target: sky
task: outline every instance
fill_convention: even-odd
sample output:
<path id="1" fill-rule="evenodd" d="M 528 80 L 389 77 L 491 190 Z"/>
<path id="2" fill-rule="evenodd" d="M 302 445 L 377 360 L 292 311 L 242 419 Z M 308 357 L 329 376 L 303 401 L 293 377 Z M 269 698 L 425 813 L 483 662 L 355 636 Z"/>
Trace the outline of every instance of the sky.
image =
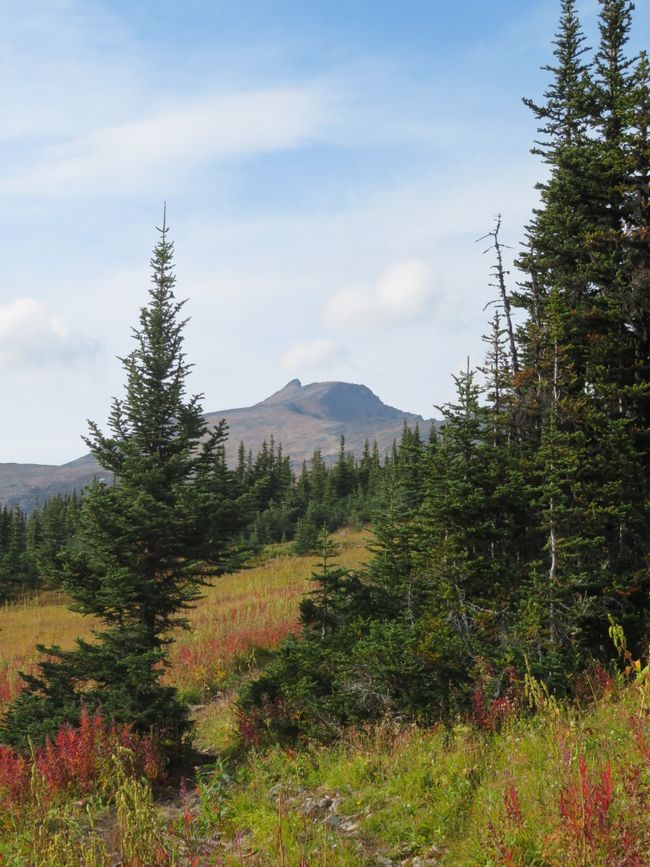
<path id="1" fill-rule="evenodd" d="M 502 238 L 517 253 L 544 169 L 529 152 L 536 125 L 520 98 L 542 96 L 560 2 L 554 0 L 248 0 L 0 0 L 0 373 L 1 393 L 0 462 L 63 463 L 83 455 L 88 418 L 104 426 L 112 397 L 122 394 L 125 376 L 119 358 L 132 350 L 131 330 L 148 295 L 150 258 L 165 201 L 175 251 L 178 298 L 187 298 L 186 353 L 195 366 L 187 387 L 202 395 L 205 411 L 252 405 L 297 376 L 304 382 L 335 380 L 364 383 L 391 405 L 429 417 L 454 394 L 453 376 L 467 361 L 480 365 L 491 298 L 490 259 L 478 238 L 491 230 L 497 212 L 503 215 Z M 640 0 L 631 48 L 650 48 L 650 4 Z M 578 4 L 588 37 L 595 42 L 598 0 Z"/>

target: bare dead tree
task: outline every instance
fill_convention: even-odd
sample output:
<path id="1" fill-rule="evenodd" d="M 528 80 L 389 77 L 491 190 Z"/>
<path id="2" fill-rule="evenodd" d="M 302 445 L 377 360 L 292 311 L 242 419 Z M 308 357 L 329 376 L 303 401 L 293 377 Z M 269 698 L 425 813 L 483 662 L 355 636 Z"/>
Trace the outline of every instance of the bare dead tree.
<path id="1" fill-rule="evenodd" d="M 515 376 L 519 371 L 518 355 L 511 312 L 511 305 L 506 284 L 506 276 L 510 273 L 504 269 L 502 249 L 507 249 L 507 245 L 502 244 L 499 238 L 499 234 L 501 227 L 501 213 L 495 219 L 495 228 L 477 240 L 477 243 L 488 238 L 493 238 L 493 243 L 484 251 L 485 255 L 491 250 L 495 250 L 496 261 L 492 268 L 492 274 L 497 282 L 489 284 L 499 290 L 501 305 L 505 316 L 510 350 L 512 371 Z"/>

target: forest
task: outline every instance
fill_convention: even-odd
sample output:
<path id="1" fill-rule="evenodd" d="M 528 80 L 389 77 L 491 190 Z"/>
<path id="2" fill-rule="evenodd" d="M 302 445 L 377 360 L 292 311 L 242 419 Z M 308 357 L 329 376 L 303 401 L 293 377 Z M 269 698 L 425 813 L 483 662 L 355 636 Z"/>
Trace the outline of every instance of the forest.
<path id="1" fill-rule="evenodd" d="M 644 865 L 650 863 L 648 684 L 650 546 L 650 61 L 629 52 L 634 6 L 625 0 L 599 0 L 599 41 L 593 50 L 586 44 L 574 0 L 563 0 L 543 97 L 523 100 L 538 122 L 539 200 L 521 239 L 513 275 L 504 266 L 501 217 L 489 232 L 494 298 L 484 332 L 485 360 L 454 375 L 456 399 L 438 408 L 443 423 L 425 440 L 408 426 L 387 456 L 369 442 L 357 460 L 342 441 L 337 461 L 328 467 L 319 452 L 295 475 L 281 446 L 270 440 L 256 456 L 240 444 L 236 466 L 227 466 L 225 424 L 207 428 L 199 396 L 188 396 L 183 302 L 176 299 L 173 247 L 165 215 L 151 262 L 152 284 L 124 365 L 125 395 L 112 401 L 107 433 L 91 421 L 85 443 L 116 484 L 96 483 L 78 496 L 53 498 L 29 515 L 7 508 L 0 513 L 0 592 L 9 613 L 55 589 L 93 628 L 70 643 L 41 645 L 26 670 L 10 679 L 0 721 L 0 801 L 4 804 L 2 864 L 118 864 L 102 822 L 118 837 L 121 864 L 497 864 Z M 257 569 L 279 569 L 281 557 L 302 571 L 294 622 L 269 642 L 253 641 L 231 653 L 206 642 L 229 673 L 183 685 L 177 676 L 182 660 L 192 658 L 197 618 L 225 580 L 234 587 Z M 201 727 L 215 697 L 228 697 L 229 747 Z M 180 792 L 167 824 L 156 811 L 157 790 Z M 198 772 L 197 715 L 211 768 Z M 419 834 L 407 831 L 392 798 L 396 789 Z M 368 549 L 352 558 L 350 538 Z M 41 854 L 28 861 L 25 840 Z"/>

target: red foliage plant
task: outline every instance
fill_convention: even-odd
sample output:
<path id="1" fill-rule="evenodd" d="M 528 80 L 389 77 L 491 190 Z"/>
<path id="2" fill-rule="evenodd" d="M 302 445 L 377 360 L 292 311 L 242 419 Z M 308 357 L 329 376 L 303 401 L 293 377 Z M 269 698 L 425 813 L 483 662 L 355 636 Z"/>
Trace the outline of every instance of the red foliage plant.
<path id="1" fill-rule="evenodd" d="M 238 657 L 256 648 L 274 648 L 291 634 L 296 634 L 299 630 L 299 625 L 292 621 L 279 624 L 262 626 L 255 628 L 248 627 L 232 630 L 227 636 L 199 641 L 190 644 L 183 644 L 177 647 L 172 657 L 172 676 L 175 681 L 195 683 L 204 687 L 206 682 L 214 679 L 218 681 L 234 663 Z"/>
<path id="2" fill-rule="evenodd" d="M 507 818 L 511 825 L 515 827 L 520 827 L 523 823 L 523 818 L 519 798 L 517 787 L 513 782 L 509 782 L 506 786 L 504 792 L 504 807 Z"/>
<path id="3" fill-rule="evenodd" d="M 593 842 L 600 838 L 606 837 L 609 830 L 609 813 L 613 798 L 611 775 L 611 767 L 609 763 L 601 774 L 599 782 L 593 782 L 589 777 L 584 756 L 581 756 L 579 762 L 579 784 L 572 780 L 560 793 L 559 810 L 567 831 L 576 840 L 583 840 Z"/>
<path id="4" fill-rule="evenodd" d="M 239 708 L 237 712 L 237 729 L 242 739 L 247 746 L 258 746 L 262 739 L 263 733 L 267 732 L 274 724 L 278 723 L 286 725 L 290 725 L 295 722 L 296 716 L 286 702 L 279 696 L 274 699 L 264 698 L 261 707 L 249 711 Z"/>
<path id="5" fill-rule="evenodd" d="M 21 690 L 23 682 L 18 672 L 32 673 L 35 667 L 34 663 L 28 663 L 22 658 L 15 658 L 0 671 L 0 708 L 2 708 L 13 700 Z"/>
<path id="6" fill-rule="evenodd" d="M 487 672 L 476 682 L 471 697 L 471 714 L 473 723 L 482 730 L 495 731 L 518 713 L 522 705 L 522 688 L 515 669 L 510 669 L 504 673 L 509 681 L 505 691 L 493 698 L 489 698 L 487 686 L 492 679 Z"/>
<path id="7" fill-rule="evenodd" d="M 91 714 L 82 707 L 79 724 L 76 728 L 68 724 L 61 726 L 53 738 L 48 738 L 44 746 L 36 748 L 27 757 L 6 746 L 0 746 L 0 806 L 7 809 L 29 799 L 31 779 L 33 774 L 45 783 L 46 795 L 51 799 L 58 793 L 69 790 L 88 793 L 103 773 L 111 773 L 107 762 L 121 748 L 131 771 L 145 776 L 151 781 L 162 774 L 162 762 L 150 737 L 135 735 L 127 725 L 108 724 L 99 713 Z"/>
<path id="8" fill-rule="evenodd" d="M 616 681 L 612 674 L 603 667 L 601 661 L 595 661 L 590 667 L 576 677 L 575 686 L 575 697 L 581 701 L 588 702 L 598 700 L 605 696 L 612 694 L 616 687 Z"/>

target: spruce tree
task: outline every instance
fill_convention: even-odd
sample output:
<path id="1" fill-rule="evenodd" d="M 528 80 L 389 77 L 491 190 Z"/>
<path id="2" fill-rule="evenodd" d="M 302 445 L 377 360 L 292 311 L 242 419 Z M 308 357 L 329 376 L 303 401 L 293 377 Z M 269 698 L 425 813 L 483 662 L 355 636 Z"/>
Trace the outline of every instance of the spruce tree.
<path id="1" fill-rule="evenodd" d="M 42 648 L 48 655 L 35 676 L 24 675 L 25 689 L 6 714 L 0 737 L 5 742 L 24 746 L 29 737 L 39 740 L 63 722 L 76 722 L 82 704 L 101 707 L 106 717 L 131 724 L 139 731 L 155 730 L 171 749 L 178 747 L 188 726 L 187 711 L 174 689 L 161 683 L 173 628 L 187 626 L 184 614 L 198 598 L 207 577 L 221 573 L 229 563 L 233 537 L 243 525 L 237 478 L 226 467 L 224 449 L 225 423 L 210 430 L 201 412 L 200 395 L 186 396 L 186 381 L 191 368 L 183 349 L 185 321 L 180 315 L 184 304 L 174 298 L 173 250 L 165 220 L 151 260 L 152 278 L 148 305 L 141 309 L 138 328 L 132 330 L 136 348 L 122 360 L 126 376 L 125 397 L 113 400 L 107 435 L 92 421 L 86 443 L 102 467 L 115 473 L 115 485 L 95 484 L 84 497 L 76 546 L 66 554 L 63 583 L 75 609 L 102 622 L 91 642 L 79 639 L 75 650 L 65 651 L 58 647 Z"/>
<path id="2" fill-rule="evenodd" d="M 314 631 L 318 637 L 323 638 L 336 629 L 346 602 L 345 585 L 349 573 L 334 561 L 340 549 L 323 528 L 318 537 L 317 546 L 320 559 L 316 569 L 312 572 L 311 580 L 318 586 L 313 592 L 302 599 L 300 605 L 301 622 L 306 630 Z"/>
<path id="3" fill-rule="evenodd" d="M 644 165 L 644 61 L 626 57 L 633 5 L 625 0 L 600 0 L 600 41 L 593 66 L 583 66 L 580 88 L 554 89 L 556 117 L 571 118 L 579 107 L 580 127 L 557 125 L 544 157 L 551 166 L 551 177 L 542 188 L 542 207 L 537 210 L 529 235 L 529 254 L 519 261 L 529 270 L 528 291 L 519 297 L 532 316 L 520 331 L 527 353 L 528 370 L 520 392 L 528 419 L 534 419 L 538 448 L 530 451 L 530 466 L 537 475 L 535 533 L 545 539 L 543 553 L 530 561 L 532 587 L 527 600 L 537 612 L 533 656 L 550 660 L 543 676 L 554 680 L 552 656 L 566 669 L 570 656 L 583 659 L 588 652 L 603 655 L 609 613 L 626 620 L 631 634 L 639 638 L 643 630 L 647 521 L 643 445 L 647 429 L 647 357 L 648 305 L 641 285 L 647 253 L 647 238 L 643 238 Z M 573 3 L 565 0 L 556 56 L 565 60 L 555 70 L 557 83 L 576 67 L 578 25 Z"/>
<path id="4" fill-rule="evenodd" d="M 628 192 L 623 231 L 624 263 L 629 283 L 628 292 L 624 300 L 624 313 L 630 329 L 633 346 L 633 354 L 627 400 L 633 415 L 637 420 L 637 440 L 639 448 L 645 455 L 646 476 L 650 478 L 650 382 L 650 63 L 646 53 L 641 53 L 636 70 L 632 125 L 628 135 L 629 165 Z"/>
<path id="5" fill-rule="evenodd" d="M 531 151 L 549 165 L 549 178 L 538 185 L 541 202 L 526 230 L 525 248 L 517 263 L 527 277 L 521 291 L 513 295 L 513 303 L 526 311 L 530 318 L 520 332 L 522 364 L 522 397 L 530 428 L 539 436 L 542 429 L 536 405 L 538 398 L 535 373 L 546 332 L 545 314 L 552 287 L 561 288 L 575 312 L 572 321 L 571 343 L 575 356 L 572 360 L 576 375 L 576 389 L 580 388 L 587 374 L 585 335 L 593 328 L 591 312 L 592 278 L 592 237 L 608 217 L 599 213 L 598 166 L 599 145 L 590 134 L 596 96 L 591 76 L 591 64 L 587 62 L 585 40 L 577 13 L 575 0 L 562 0 L 562 13 L 554 44 L 555 63 L 543 68 L 552 75 L 542 105 L 528 99 L 523 100 L 540 123 L 538 130 L 541 136 Z"/>

